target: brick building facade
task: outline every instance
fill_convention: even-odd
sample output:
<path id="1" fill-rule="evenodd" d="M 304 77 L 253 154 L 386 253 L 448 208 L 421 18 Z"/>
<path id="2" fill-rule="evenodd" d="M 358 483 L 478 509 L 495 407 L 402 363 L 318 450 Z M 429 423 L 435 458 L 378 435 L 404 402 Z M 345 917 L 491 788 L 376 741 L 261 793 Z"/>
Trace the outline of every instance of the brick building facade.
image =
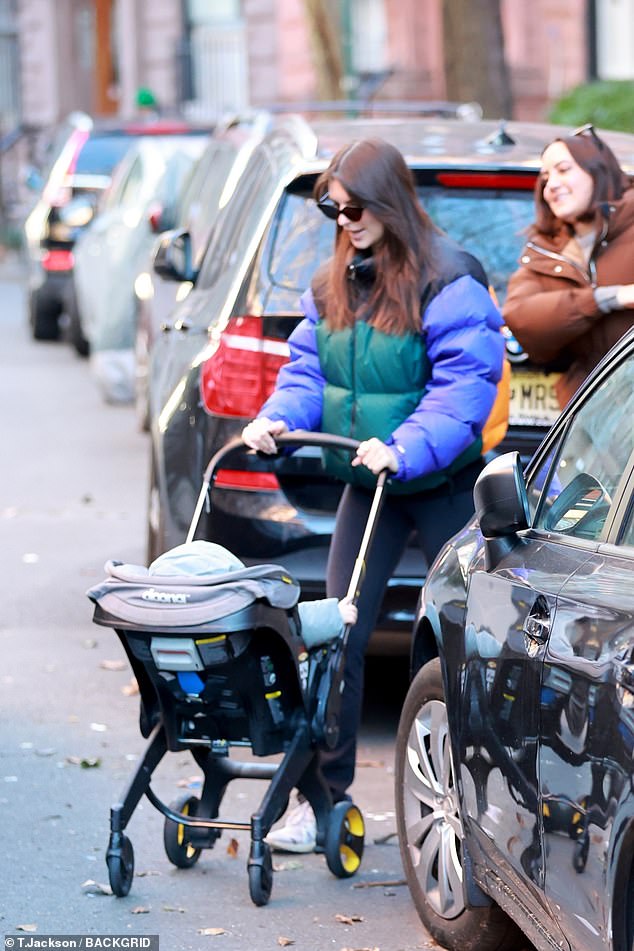
<path id="1" fill-rule="evenodd" d="M 376 94 L 379 99 L 445 99 L 442 33 L 442 0 L 166 0 L 14 0 L 20 49 L 20 88 L 23 121 L 32 126 L 45 127 L 76 107 L 95 114 L 113 113 L 132 115 L 137 87 L 149 86 L 167 110 L 183 108 L 192 113 L 213 117 L 250 106 L 324 98 L 324 70 L 319 68 L 317 33 L 328 28 L 343 77 L 341 95 L 347 95 L 360 74 L 385 71 L 386 77 Z M 593 74 L 593 70 L 629 79 L 634 68 L 634 0 L 531 0 L 501 0 L 506 52 L 516 118 L 543 118 L 551 101 Z"/>

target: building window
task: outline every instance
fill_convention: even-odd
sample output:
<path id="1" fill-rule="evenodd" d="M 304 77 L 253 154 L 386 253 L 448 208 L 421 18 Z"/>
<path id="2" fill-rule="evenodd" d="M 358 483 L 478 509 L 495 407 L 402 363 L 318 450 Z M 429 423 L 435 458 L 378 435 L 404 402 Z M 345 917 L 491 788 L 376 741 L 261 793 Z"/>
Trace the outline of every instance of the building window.
<path id="1" fill-rule="evenodd" d="M 597 60 L 597 74 L 600 79 L 613 80 L 634 79 L 634 0 L 602 0 L 596 4 Z"/>

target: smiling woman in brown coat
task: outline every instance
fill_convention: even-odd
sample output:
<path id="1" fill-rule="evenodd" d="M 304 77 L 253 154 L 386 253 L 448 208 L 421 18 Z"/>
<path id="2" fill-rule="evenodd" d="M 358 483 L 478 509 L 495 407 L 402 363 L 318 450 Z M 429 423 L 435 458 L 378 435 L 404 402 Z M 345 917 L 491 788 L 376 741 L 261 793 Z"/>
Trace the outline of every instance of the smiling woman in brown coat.
<path id="1" fill-rule="evenodd" d="M 556 139 L 542 153 L 542 171 L 535 188 L 536 219 L 520 259 L 520 267 L 511 278 L 503 314 L 506 323 L 533 362 L 562 373 L 556 388 L 561 409 L 608 350 L 634 323 L 634 188 L 611 150 L 590 125 L 568 136 Z"/>

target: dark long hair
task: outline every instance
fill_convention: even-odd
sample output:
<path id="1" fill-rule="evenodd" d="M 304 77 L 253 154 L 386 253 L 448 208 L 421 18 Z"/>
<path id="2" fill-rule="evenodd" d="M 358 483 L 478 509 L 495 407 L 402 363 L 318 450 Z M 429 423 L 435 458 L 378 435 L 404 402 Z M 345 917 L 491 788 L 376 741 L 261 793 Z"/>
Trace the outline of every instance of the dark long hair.
<path id="1" fill-rule="evenodd" d="M 430 239 L 436 229 L 417 199 L 413 177 L 400 151 L 387 141 L 369 138 L 352 142 L 341 149 L 315 184 L 314 195 L 317 201 L 328 192 L 331 180 L 336 179 L 346 191 L 353 202 L 368 208 L 383 225 L 384 234 L 373 250 L 375 276 L 369 300 L 364 301 L 364 309 L 371 313 L 370 323 L 382 331 L 398 334 L 411 330 L 420 330 L 421 291 L 424 278 L 432 275 L 433 267 L 430 258 Z M 329 268 L 318 275 L 316 291 L 329 327 L 339 329 L 353 324 L 357 315 L 358 299 L 353 295 L 347 269 L 355 251 L 344 229 L 337 226 L 334 257 Z"/>
<path id="2" fill-rule="evenodd" d="M 621 168 L 616 157 L 605 141 L 600 138 L 590 125 L 579 132 L 554 139 L 542 152 L 555 142 L 562 142 L 568 149 L 574 161 L 592 177 L 594 186 L 589 207 L 583 218 L 590 221 L 594 218 L 601 203 L 618 200 L 632 184 L 627 175 Z M 546 182 L 539 176 L 534 191 L 536 211 L 535 230 L 543 234 L 552 235 L 562 228 L 562 223 L 552 212 L 545 200 L 543 194 Z"/>

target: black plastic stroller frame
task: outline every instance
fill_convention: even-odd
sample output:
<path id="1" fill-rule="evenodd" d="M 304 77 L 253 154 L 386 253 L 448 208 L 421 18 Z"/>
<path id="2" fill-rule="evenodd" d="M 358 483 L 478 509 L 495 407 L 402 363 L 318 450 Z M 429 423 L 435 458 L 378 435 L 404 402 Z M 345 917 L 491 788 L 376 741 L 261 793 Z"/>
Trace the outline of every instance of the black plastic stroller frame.
<path id="1" fill-rule="evenodd" d="M 181 869 L 194 865 L 204 848 L 212 848 L 223 830 L 250 831 L 251 843 L 247 866 L 250 896 L 255 905 L 265 905 L 271 896 L 273 873 L 271 851 L 264 838 L 286 809 L 293 788 L 309 802 L 316 816 L 316 851 L 325 853 L 329 870 L 340 878 L 356 873 L 363 853 L 364 825 L 360 810 L 350 801 L 334 803 L 320 768 L 320 750 L 335 747 L 339 733 L 339 715 L 348 627 L 339 638 L 307 651 L 294 615 L 259 599 L 226 617 L 177 629 L 148 628 L 147 622 L 123 620 L 103 607 L 89 591 L 95 603 L 94 622 L 116 629 L 138 682 L 141 699 L 140 731 L 150 742 L 120 802 L 111 806 L 110 835 L 106 858 L 113 894 L 128 895 L 134 875 L 134 853 L 125 829 L 143 795 L 165 816 L 164 845 L 169 860 Z M 188 750 L 205 775 L 200 799 L 188 793 L 169 806 L 158 798 L 150 784 L 155 770 L 168 751 Z M 199 647 L 193 652 L 207 657 L 203 698 L 184 694 L 175 675 L 157 666 L 154 650 L 163 643 L 173 646 L 175 637 Z M 228 783 L 235 778 L 268 780 L 269 786 L 256 812 L 246 821 L 221 820 L 217 815 Z M 357 600 L 388 474 L 385 470 L 379 475 L 370 512 L 347 594 Z M 247 449 L 238 438 L 217 452 L 207 466 L 187 539 L 191 543 L 221 462 L 232 452 Z M 278 448 L 309 445 L 355 451 L 359 442 L 348 438 L 298 431 L 276 438 Z M 262 763 L 230 759 L 231 747 L 249 747 L 257 757 L 283 753 L 280 763 Z M 261 566 L 252 570 L 268 576 L 285 570 L 277 566 Z M 262 691 L 262 676 L 267 678 L 284 689 Z M 162 579 L 148 576 L 158 589 Z"/>

